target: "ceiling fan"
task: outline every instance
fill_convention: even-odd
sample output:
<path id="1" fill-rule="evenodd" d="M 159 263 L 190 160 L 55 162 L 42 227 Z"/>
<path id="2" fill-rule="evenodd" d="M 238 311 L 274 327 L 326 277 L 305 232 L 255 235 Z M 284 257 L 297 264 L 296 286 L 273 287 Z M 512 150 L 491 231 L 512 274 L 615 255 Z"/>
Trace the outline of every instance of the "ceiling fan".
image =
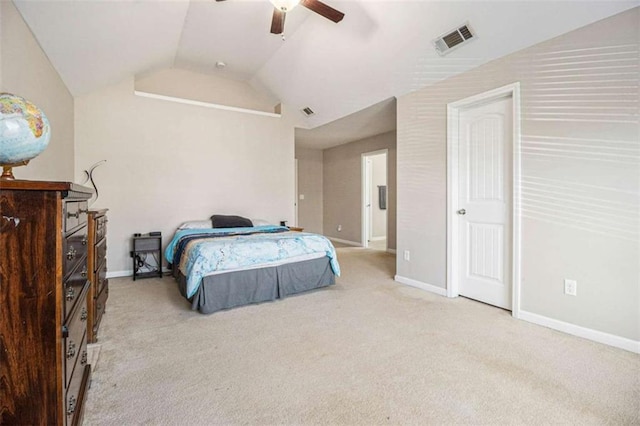
<path id="1" fill-rule="evenodd" d="M 284 30 L 284 24 L 286 13 L 290 11 L 299 4 L 336 23 L 340 22 L 345 14 L 333 8 L 318 0 L 268 0 L 274 5 L 274 9 L 271 26 L 271 33 L 276 34 L 282 34 Z M 215 0 L 218 1 L 226 1 L 224 0 Z"/>

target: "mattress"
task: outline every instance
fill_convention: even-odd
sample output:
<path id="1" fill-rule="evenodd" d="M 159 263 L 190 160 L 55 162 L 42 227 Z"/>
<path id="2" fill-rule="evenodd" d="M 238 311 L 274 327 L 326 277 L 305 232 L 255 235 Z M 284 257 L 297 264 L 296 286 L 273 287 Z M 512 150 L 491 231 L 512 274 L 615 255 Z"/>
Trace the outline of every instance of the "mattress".
<path id="1" fill-rule="evenodd" d="M 172 266 L 173 273 L 178 282 L 181 294 L 192 303 L 192 308 L 208 313 L 243 305 L 271 300 L 333 284 L 340 271 L 335 249 L 329 240 L 321 235 L 288 231 L 287 227 L 266 226 L 260 227 L 189 230 L 178 231 L 165 251 L 165 257 Z"/>

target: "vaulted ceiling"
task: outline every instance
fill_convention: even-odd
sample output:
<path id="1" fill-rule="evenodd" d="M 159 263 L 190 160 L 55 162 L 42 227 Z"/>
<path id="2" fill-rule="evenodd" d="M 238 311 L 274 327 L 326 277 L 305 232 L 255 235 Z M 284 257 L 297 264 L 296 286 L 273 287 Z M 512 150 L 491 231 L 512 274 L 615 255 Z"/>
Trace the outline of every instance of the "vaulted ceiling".
<path id="1" fill-rule="evenodd" d="M 346 14 L 338 25 L 300 6 L 287 13 L 284 39 L 269 32 L 273 7 L 268 0 L 179 0 L 47 1 L 15 0 L 16 5 L 73 95 L 80 95 L 120 81 L 126 77 L 174 67 L 245 81 L 296 111 L 309 106 L 317 113 L 308 119 L 299 113 L 299 127 L 314 128 L 371 106 L 472 68 L 491 60 L 639 5 L 640 1 L 612 0 L 530 1 L 324 0 Z M 438 56 L 431 43 L 434 38 L 467 21 L 478 35 L 476 40 L 444 57 Z M 227 64 L 222 70 L 214 66 L 219 60 Z"/>

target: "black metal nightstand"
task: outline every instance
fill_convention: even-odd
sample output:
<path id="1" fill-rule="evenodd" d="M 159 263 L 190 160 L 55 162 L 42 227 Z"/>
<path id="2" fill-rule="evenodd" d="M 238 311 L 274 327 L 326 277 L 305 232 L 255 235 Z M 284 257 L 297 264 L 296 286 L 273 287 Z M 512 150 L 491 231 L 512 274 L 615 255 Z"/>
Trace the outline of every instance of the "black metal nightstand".
<path id="1" fill-rule="evenodd" d="M 152 233 L 143 235 L 137 234 L 133 235 L 131 256 L 133 259 L 133 278 L 134 282 L 138 278 L 162 277 L 162 237 L 160 233 Z"/>

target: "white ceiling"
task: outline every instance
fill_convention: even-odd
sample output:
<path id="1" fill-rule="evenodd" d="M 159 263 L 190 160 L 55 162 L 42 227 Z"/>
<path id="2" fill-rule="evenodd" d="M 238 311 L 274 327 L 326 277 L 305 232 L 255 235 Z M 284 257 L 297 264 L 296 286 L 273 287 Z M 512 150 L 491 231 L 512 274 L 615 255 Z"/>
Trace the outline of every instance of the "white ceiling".
<path id="1" fill-rule="evenodd" d="M 381 134 L 396 129 L 396 106 L 397 102 L 395 98 L 390 98 L 344 117 L 312 129 L 296 128 L 295 133 L 296 146 L 307 148 L 324 149 Z"/>
<path id="2" fill-rule="evenodd" d="M 171 67 L 181 68 L 246 81 L 296 111 L 309 106 L 317 113 L 310 118 L 298 116 L 300 128 L 313 128 L 333 121 L 393 97 L 398 96 L 518 50 L 639 5 L 640 0 L 490 1 L 372 0 L 324 0 L 346 14 L 338 25 L 300 6 L 288 13 L 285 25 L 286 42 L 269 32 L 272 8 L 268 0 L 117 0 L 105 1 L 83 0 L 13 0 L 72 94 L 84 94 L 131 76 Z M 479 36 L 476 40 L 444 57 L 438 56 L 431 45 L 432 39 L 468 20 Z M 215 67 L 217 60 L 228 64 L 223 71 Z"/>

